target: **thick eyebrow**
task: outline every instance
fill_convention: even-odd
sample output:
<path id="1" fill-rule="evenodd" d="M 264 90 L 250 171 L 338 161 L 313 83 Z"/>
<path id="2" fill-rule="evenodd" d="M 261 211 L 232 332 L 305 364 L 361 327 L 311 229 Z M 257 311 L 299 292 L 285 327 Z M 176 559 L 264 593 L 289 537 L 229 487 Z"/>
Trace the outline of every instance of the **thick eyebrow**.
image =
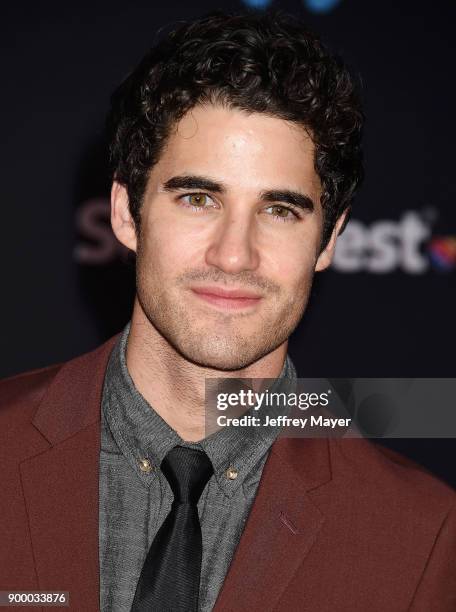
<path id="1" fill-rule="evenodd" d="M 180 189 L 198 189 L 210 191 L 217 193 L 225 193 L 226 190 L 223 184 L 207 177 L 194 175 L 183 175 L 179 176 L 175 176 L 167 180 L 163 185 L 163 189 L 166 191 L 172 191 Z"/>
<path id="2" fill-rule="evenodd" d="M 172 191 L 182 189 L 200 189 L 222 194 L 227 192 L 225 185 L 208 177 L 196 175 L 182 175 L 175 176 L 167 180 L 163 185 L 164 191 Z M 260 192 L 260 199 L 267 202 L 284 202 L 307 211 L 311 212 L 315 209 L 315 205 L 312 199 L 308 195 L 292 190 L 284 189 L 286 190 L 279 189 L 277 190 L 268 190 Z"/>

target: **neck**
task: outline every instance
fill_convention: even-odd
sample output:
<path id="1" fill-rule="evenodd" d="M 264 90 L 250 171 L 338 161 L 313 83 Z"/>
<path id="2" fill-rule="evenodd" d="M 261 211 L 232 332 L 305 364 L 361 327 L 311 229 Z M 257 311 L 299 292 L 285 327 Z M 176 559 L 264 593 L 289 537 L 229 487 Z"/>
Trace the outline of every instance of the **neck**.
<path id="1" fill-rule="evenodd" d="M 205 378 L 276 378 L 280 375 L 286 355 L 287 341 L 272 352 L 246 367 L 238 370 L 226 372 L 197 365 L 188 361 L 172 347 L 169 343 L 148 320 L 136 298 L 133 312 L 129 336 L 126 349 L 126 361 L 129 373 L 137 389 L 158 414 L 186 441 L 198 441 L 203 439 L 205 430 Z"/>

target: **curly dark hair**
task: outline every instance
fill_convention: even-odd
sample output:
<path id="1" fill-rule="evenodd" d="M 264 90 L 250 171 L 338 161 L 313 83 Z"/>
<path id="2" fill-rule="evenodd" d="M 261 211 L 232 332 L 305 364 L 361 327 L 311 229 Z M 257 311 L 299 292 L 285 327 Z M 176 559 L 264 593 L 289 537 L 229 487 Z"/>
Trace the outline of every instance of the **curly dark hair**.
<path id="1" fill-rule="evenodd" d="M 111 164 L 114 178 L 127 188 L 130 209 L 137 231 L 140 227 L 140 210 L 150 170 L 158 160 L 173 126 L 194 106 L 201 103 L 219 104 L 249 112 L 263 113 L 299 124 L 309 133 L 315 145 L 315 169 L 322 183 L 321 204 L 325 215 L 321 249 L 326 245 L 337 220 L 344 210 L 350 209 L 354 194 L 363 177 L 361 139 L 363 119 L 358 83 L 351 75 L 341 58 L 328 50 L 317 35 L 309 31 L 298 18 L 279 12 L 228 14 L 217 11 L 191 22 L 185 22 L 156 44 L 112 95 L 108 123 Z"/>

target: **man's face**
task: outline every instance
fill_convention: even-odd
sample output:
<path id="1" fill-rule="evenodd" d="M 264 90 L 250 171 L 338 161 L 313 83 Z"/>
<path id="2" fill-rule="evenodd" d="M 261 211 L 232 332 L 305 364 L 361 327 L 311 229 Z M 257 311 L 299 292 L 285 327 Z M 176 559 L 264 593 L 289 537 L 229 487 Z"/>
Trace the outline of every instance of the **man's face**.
<path id="1" fill-rule="evenodd" d="M 323 221 L 320 199 L 320 181 L 314 169 L 314 145 L 304 130 L 286 121 L 261 114 L 248 114 L 243 111 L 209 105 L 193 108 L 176 126 L 159 161 L 151 171 L 141 211 L 141 230 L 137 243 L 131 246 L 137 250 L 137 297 L 146 317 L 167 341 L 188 360 L 199 365 L 220 370 L 238 370 L 253 363 L 282 345 L 298 324 L 307 304 L 314 271 L 328 266 L 332 252 L 331 245 L 320 255 L 319 250 Z"/>

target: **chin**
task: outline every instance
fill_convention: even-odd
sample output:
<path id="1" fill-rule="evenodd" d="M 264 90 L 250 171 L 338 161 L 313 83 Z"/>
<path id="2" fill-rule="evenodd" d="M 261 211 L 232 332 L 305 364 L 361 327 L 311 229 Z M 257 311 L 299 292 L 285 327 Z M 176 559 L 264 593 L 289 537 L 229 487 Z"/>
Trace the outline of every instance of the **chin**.
<path id="1" fill-rule="evenodd" d="M 201 367 L 224 371 L 233 371 L 241 369 L 249 365 L 261 357 L 250 345 L 250 350 L 245 350 L 246 346 L 249 346 L 248 341 L 242 342 L 234 342 L 227 338 L 222 338 L 208 335 L 203 338 L 199 335 L 192 338 L 167 337 L 168 341 L 180 355 L 190 362 Z"/>
<path id="2" fill-rule="evenodd" d="M 186 351 L 182 350 L 181 353 L 187 360 L 201 367 L 223 371 L 234 371 L 239 370 L 248 366 L 255 362 L 259 358 L 254 355 L 248 355 L 232 352 L 226 352 L 222 353 L 211 351 L 194 350 Z"/>

